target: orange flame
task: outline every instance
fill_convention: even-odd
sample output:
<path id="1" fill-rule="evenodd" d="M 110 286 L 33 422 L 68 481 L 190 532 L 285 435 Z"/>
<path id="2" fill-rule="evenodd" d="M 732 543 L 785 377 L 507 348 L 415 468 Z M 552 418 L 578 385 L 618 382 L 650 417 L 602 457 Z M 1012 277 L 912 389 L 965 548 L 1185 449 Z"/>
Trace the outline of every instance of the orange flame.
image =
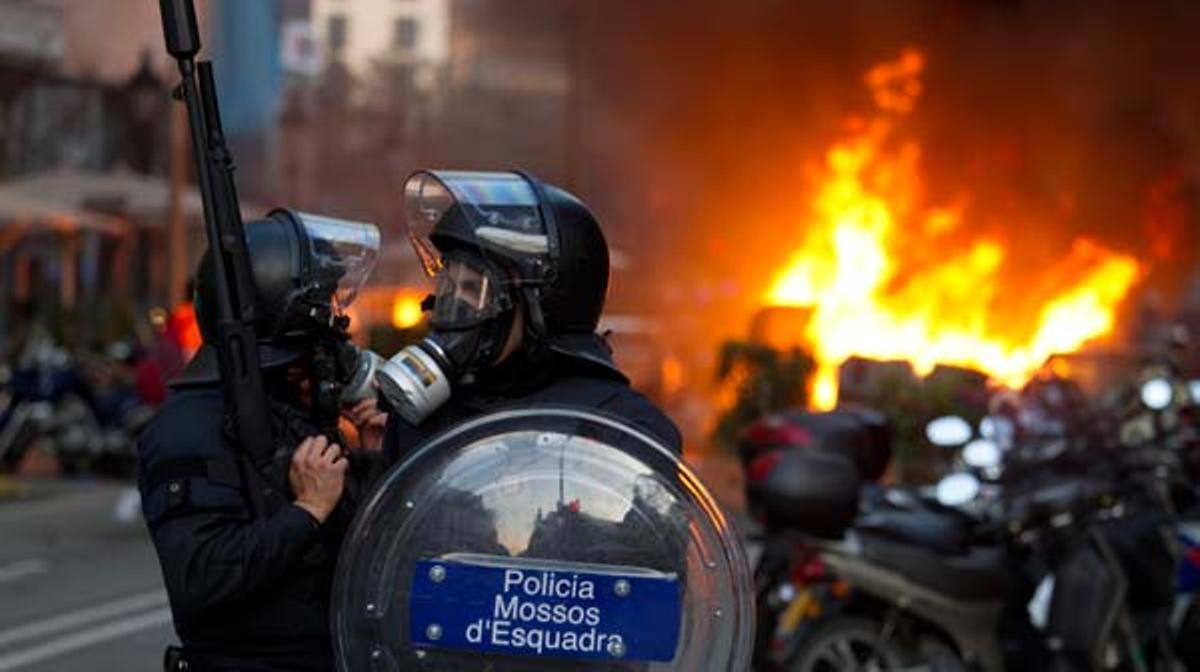
<path id="1" fill-rule="evenodd" d="M 662 359 L 660 367 L 661 391 L 665 397 L 671 397 L 680 391 L 683 388 L 685 379 L 683 364 L 679 358 L 672 355 L 668 355 Z"/>
<path id="2" fill-rule="evenodd" d="M 913 109 L 920 92 L 924 55 L 911 49 L 895 61 L 878 65 L 865 75 L 877 108 L 874 116 L 858 124 L 855 132 L 829 148 L 821 169 L 804 241 L 765 296 L 770 305 L 807 307 L 812 311 L 804 334 L 792 335 L 810 346 L 819 366 L 811 392 L 814 407 L 828 409 L 837 403 L 837 367 L 851 356 L 909 360 L 922 375 L 940 363 L 980 369 L 1006 385 L 1022 385 L 1052 354 L 1072 351 L 1113 329 L 1117 305 L 1140 276 L 1138 263 L 1131 257 L 1114 254 L 1085 239 L 1078 239 L 1056 267 L 1048 270 L 1040 288 L 1057 278 L 1037 309 L 1015 319 L 999 320 L 993 313 L 994 302 L 1006 292 L 1025 292 L 1030 283 L 1003 273 L 1008 251 L 1002 241 L 979 235 L 965 241 L 961 227 L 963 204 L 921 208 L 920 146 L 894 138 L 896 121 Z"/>
<path id="3" fill-rule="evenodd" d="M 423 315 L 421 304 L 423 297 L 419 292 L 405 290 L 396 293 L 393 299 L 391 311 L 391 323 L 397 329 L 406 329 L 414 327 L 422 321 Z"/>

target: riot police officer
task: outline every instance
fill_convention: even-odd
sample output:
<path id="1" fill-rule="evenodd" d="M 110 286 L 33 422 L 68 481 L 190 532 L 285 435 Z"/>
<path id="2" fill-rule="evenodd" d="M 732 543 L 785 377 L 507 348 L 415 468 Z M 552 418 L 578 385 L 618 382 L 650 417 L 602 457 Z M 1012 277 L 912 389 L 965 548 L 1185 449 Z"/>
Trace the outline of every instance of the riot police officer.
<path id="1" fill-rule="evenodd" d="M 344 333 L 349 322 L 342 312 L 366 278 L 380 245 L 376 227 L 281 210 L 244 226 L 255 285 L 255 325 L 267 394 L 276 446 L 268 469 L 258 468 L 239 447 L 226 412 L 214 348 L 214 269 L 207 254 L 197 275 L 196 314 L 206 344 L 172 385 L 172 392 L 139 443 L 139 482 L 144 514 L 159 557 L 181 647 L 168 651 L 167 669 L 210 670 L 327 670 L 332 667 L 328 612 L 329 592 L 338 546 L 351 515 L 356 484 L 366 478 L 359 459 L 342 451 L 336 415 L 347 407 L 367 438 L 385 420 L 368 399 L 353 406 L 354 396 L 329 400 L 330 391 L 342 391 L 346 366 L 336 364 L 356 357 Z"/>
<path id="2" fill-rule="evenodd" d="M 602 230 L 590 210 L 572 194 L 519 172 L 490 172 L 417 171 L 405 185 L 406 232 L 428 275 L 436 281 L 429 336 L 400 353 L 382 368 L 378 380 L 384 398 L 395 408 L 383 445 L 389 458 L 395 459 L 441 429 L 496 408 L 548 403 L 599 409 L 632 423 L 678 453 L 681 449 L 681 437 L 673 422 L 646 398 L 634 390 L 615 364 L 606 340 L 596 332 L 608 289 L 609 252 Z"/>
<path id="3" fill-rule="evenodd" d="M 606 652 L 589 660 L 545 652 L 465 650 L 442 639 L 451 611 L 463 612 L 466 603 L 492 605 L 481 587 L 425 604 L 418 577 L 428 575 L 408 563 L 473 558 L 487 566 L 604 567 L 660 575 L 680 590 L 686 590 L 686 516 L 665 503 L 659 512 L 626 469 L 654 482 L 650 469 L 631 454 L 583 440 L 553 455 L 518 438 L 553 415 L 513 421 L 514 433 L 481 439 L 478 425 L 505 408 L 535 414 L 562 410 L 618 420 L 622 431 L 636 432 L 640 448 L 674 466 L 682 440 L 673 422 L 648 399 L 631 388 L 597 329 L 609 286 L 609 251 L 594 214 L 572 194 L 519 172 L 419 171 L 405 185 L 406 234 L 434 284 L 428 334 L 381 365 L 376 383 L 391 412 L 383 447 L 388 460 L 399 462 L 380 483 L 355 525 L 355 545 L 347 549 L 336 586 L 339 669 L 360 669 L 367 653 L 385 669 L 533 671 L 570 669 L 643 670 L 650 657 L 613 661 Z M 497 494 L 453 479 L 471 473 L 488 483 L 507 480 L 520 504 L 501 512 Z M 464 432 L 488 447 L 479 454 L 508 456 L 476 463 L 444 442 Z M 605 461 L 609 501 L 589 489 L 588 462 Z M 558 499 L 550 500 L 545 466 L 558 464 Z M 372 582 L 378 575 L 395 577 L 403 588 L 380 588 Z M 681 601 L 669 596 L 655 605 L 678 610 Z M 662 630 L 672 632 L 677 616 L 663 619 Z M 570 436 L 565 432 L 540 435 L 545 440 Z M 459 457 L 472 465 L 446 466 Z M 384 609 L 375 601 L 381 596 L 391 603 Z M 420 464 L 438 464 L 427 474 Z M 663 468 L 674 479 L 675 467 Z"/>

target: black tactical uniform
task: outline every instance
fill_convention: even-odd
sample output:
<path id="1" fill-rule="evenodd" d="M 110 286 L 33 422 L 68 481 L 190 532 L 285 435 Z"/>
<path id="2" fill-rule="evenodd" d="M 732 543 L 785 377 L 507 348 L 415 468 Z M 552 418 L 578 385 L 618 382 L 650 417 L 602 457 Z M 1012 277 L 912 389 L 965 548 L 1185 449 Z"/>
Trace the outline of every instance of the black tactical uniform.
<path id="1" fill-rule="evenodd" d="M 556 356 L 546 365 L 538 366 L 522 357 L 497 369 L 480 384 L 468 386 L 421 424 L 415 426 L 395 414 L 390 418 L 384 448 L 389 462 L 402 458 L 406 451 L 442 430 L 476 415 L 506 407 L 520 407 L 535 404 L 561 404 L 596 409 L 613 415 L 641 429 L 678 454 L 683 450 L 681 436 L 674 423 L 651 401 L 630 387 L 628 380 L 613 364 L 608 346 L 597 336 L 580 338 L 573 348 L 578 352 L 590 354 L 588 358 Z"/>
<path id="2" fill-rule="evenodd" d="M 140 442 L 141 473 L 139 479 L 145 516 L 159 556 L 177 631 L 193 670 L 215 669 L 244 670 L 328 670 L 332 668 L 328 615 L 329 593 L 338 547 L 353 511 L 345 494 L 336 511 L 321 525 L 305 510 L 281 501 L 265 515 L 255 517 L 251 489 L 265 486 L 240 459 L 225 419 L 223 394 L 217 384 L 184 385 L 175 388 Z M 298 406 L 274 400 L 272 406 L 279 445 L 295 447 L 304 437 L 318 433 Z"/>
<path id="3" fill-rule="evenodd" d="M 312 398 L 303 399 L 296 374 L 319 389 L 322 381 L 313 364 L 330 349 L 347 347 L 341 313 L 368 272 L 378 245 L 378 231 L 371 226 L 277 211 L 268 218 L 245 224 L 255 284 L 255 328 L 270 414 L 274 447 L 270 468 L 257 467 L 239 446 L 237 433 L 230 421 L 213 347 L 206 344 L 172 385 L 171 393 L 139 441 L 139 483 L 144 515 L 157 551 L 182 649 L 168 652 L 168 670 L 331 670 L 333 665 L 328 609 L 333 572 L 341 539 L 350 522 L 365 471 L 352 459 L 339 505 L 322 524 L 292 501 L 287 476 L 294 451 L 306 437 L 330 433 L 327 416 L 339 408 L 319 414 Z M 215 274 L 207 255 L 197 275 L 197 316 L 204 342 L 213 343 Z"/>

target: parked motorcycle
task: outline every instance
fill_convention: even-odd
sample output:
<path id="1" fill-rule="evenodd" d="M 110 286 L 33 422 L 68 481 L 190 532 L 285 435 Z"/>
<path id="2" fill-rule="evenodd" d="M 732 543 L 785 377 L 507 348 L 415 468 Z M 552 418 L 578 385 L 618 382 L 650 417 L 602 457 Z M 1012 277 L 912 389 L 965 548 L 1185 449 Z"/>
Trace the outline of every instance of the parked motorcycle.
<path id="1" fill-rule="evenodd" d="M 755 661 L 758 670 L 929 669 L 1170 669 L 1175 663 L 1169 642 L 1162 641 L 1164 567 L 1171 576 L 1174 560 L 1170 544 L 1156 543 L 1172 522 L 1155 489 L 1159 465 L 1128 453 L 1123 460 L 1080 458 L 1090 441 L 1075 442 L 1070 434 L 1023 441 L 1006 451 L 993 439 L 970 440 L 974 430 L 963 421 L 944 420 L 942 430 L 957 430 L 958 436 L 942 442 L 962 447 L 961 468 L 930 490 L 882 489 L 862 498 L 863 482 L 850 454 L 833 450 L 762 450 L 747 466 L 747 497 L 765 528 L 765 547 L 756 568 L 760 628 Z M 994 437 L 1011 443 L 1016 434 L 1002 415 L 986 423 Z M 1040 429 L 1064 422 L 1045 416 Z"/>
<path id="2" fill-rule="evenodd" d="M 1180 557 L 1176 581 L 1176 596 L 1170 619 L 1176 653 L 1187 669 L 1200 669 L 1200 577 L 1200 504 L 1196 484 L 1198 458 L 1200 454 L 1200 381 L 1184 379 L 1175 368 L 1159 364 L 1143 374 L 1144 381 L 1137 390 L 1137 412 L 1129 414 L 1121 429 L 1122 441 L 1131 444 L 1152 444 L 1171 457 L 1161 468 L 1172 477 L 1163 496 L 1169 498 L 1179 517 L 1176 533 Z"/>
<path id="3" fill-rule="evenodd" d="M 843 596 L 844 584 L 833 580 L 819 554 L 819 544 L 840 538 L 857 515 L 864 480 L 876 480 L 884 473 L 891 455 L 890 430 L 884 416 L 866 409 L 854 408 L 825 413 L 787 412 L 768 415 L 745 429 L 739 439 L 739 451 L 745 469 L 749 510 L 763 528 L 747 545 L 755 571 L 756 613 L 755 669 L 761 671 L 787 670 L 803 632 L 822 618 L 830 606 Z"/>
<path id="4" fill-rule="evenodd" d="M 110 384 L 113 377 L 109 371 L 125 364 L 110 354 L 83 368 L 62 350 L 47 342 L 33 345 L 23 363 L 12 370 L 3 389 L 0 434 L 0 471 L 14 472 L 30 450 L 39 445 L 54 455 L 65 474 L 94 473 L 112 476 L 132 475 L 135 462 L 134 446 L 138 435 L 154 411 L 124 387 Z"/>
<path id="5" fill-rule="evenodd" d="M 12 371 L 6 386 L 7 409 L 0 432 L 0 466 L 6 471 L 13 471 L 38 439 L 67 428 L 73 420 L 86 419 L 91 415 L 83 398 L 83 385 L 67 354 L 47 341 L 30 345 L 23 359 Z"/>

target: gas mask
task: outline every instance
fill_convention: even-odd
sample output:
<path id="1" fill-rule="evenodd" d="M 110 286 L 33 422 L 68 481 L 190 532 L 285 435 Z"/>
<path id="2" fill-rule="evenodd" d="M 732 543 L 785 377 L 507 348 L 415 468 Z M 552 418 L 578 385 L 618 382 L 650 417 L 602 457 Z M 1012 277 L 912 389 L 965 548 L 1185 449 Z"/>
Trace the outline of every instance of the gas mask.
<path id="1" fill-rule="evenodd" d="M 314 348 L 313 374 L 317 385 L 316 393 L 329 407 L 346 408 L 375 395 L 374 379 L 380 365 L 384 360 L 376 353 L 368 349 L 360 348 L 348 340 L 334 337 L 317 344 Z"/>
<path id="2" fill-rule="evenodd" d="M 501 353 L 510 334 L 514 317 L 514 306 L 508 278 L 504 270 L 476 253 L 458 249 L 448 254 L 436 276 L 437 286 L 430 323 L 431 332 L 419 342 L 403 349 L 389 360 L 378 366 L 376 381 L 385 402 L 411 424 L 419 424 L 450 398 L 453 385 L 469 374 L 494 363 Z"/>
<path id="3" fill-rule="evenodd" d="M 334 327 L 312 335 L 313 342 L 310 348 L 309 370 L 311 377 L 311 411 L 312 419 L 318 428 L 333 440 L 338 436 L 337 428 L 343 409 L 350 408 L 359 402 L 376 396 L 375 378 L 382 358 L 371 350 L 360 348 L 351 342 L 345 328 L 348 324 L 348 318 L 338 317 Z"/>
<path id="4" fill-rule="evenodd" d="M 376 378 L 383 400 L 406 420 L 417 425 L 449 399 L 453 386 L 468 382 L 474 373 L 497 363 L 511 331 L 518 292 L 525 302 L 526 333 L 540 334 L 544 329 L 540 307 L 529 297 L 554 277 L 558 229 L 549 225 L 550 209 L 543 204 L 541 183 L 521 172 L 418 171 L 405 180 L 403 230 L 426 274 L 437 282 L 430 334 L 420 342 L 404 349 L 380 366 Z"/>

